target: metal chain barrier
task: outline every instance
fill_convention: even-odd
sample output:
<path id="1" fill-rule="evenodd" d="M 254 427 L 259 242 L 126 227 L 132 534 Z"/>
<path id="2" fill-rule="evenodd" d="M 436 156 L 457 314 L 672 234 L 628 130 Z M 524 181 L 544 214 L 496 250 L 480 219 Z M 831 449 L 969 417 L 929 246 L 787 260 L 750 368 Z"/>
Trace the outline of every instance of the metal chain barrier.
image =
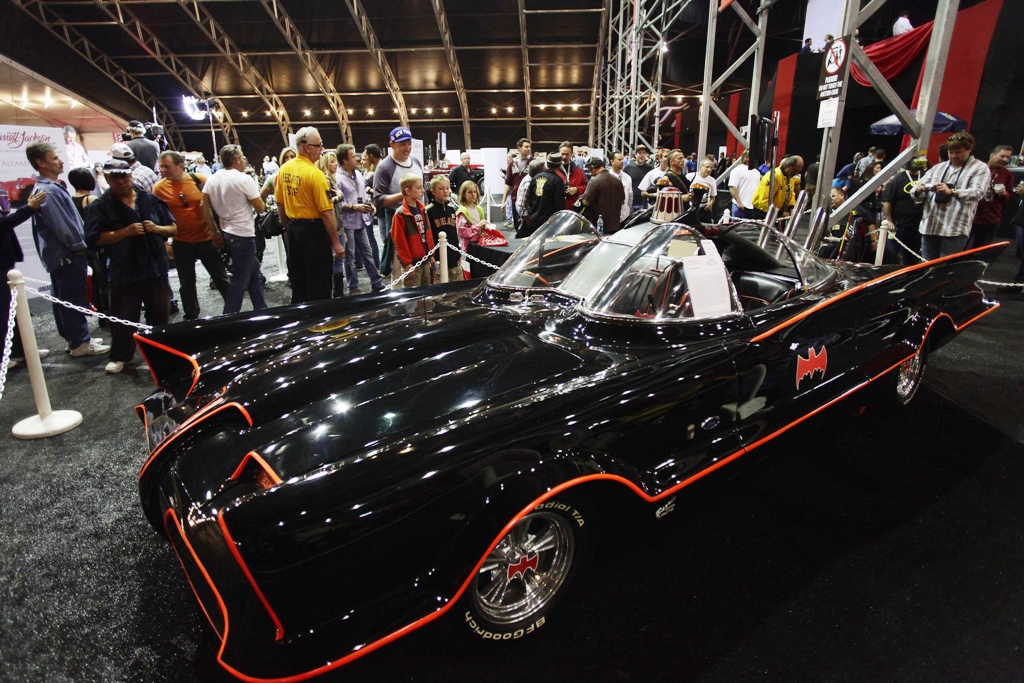
<path id="1" fill-rule="evenodd" d="M 458 251 L 465 257 L 480 264 L 485 266 L 496 270 L 500 268 L 500 266 L 492 264 L 472 255 L 465 251 L 464 251 L 457 247 L 453 247 Z"/>
<path id="2" fill-rule="evenodd" d="M 396 286 L 403 281 L 412 273 L 418 270 L 423 264 L 427 262 L 432 255 L 439 249 L 440 244 L 436 244 L 423 258 L 411 266 L 398 278 L 383 287 L 382 291 L 390 291 Z"/>
<path id="3" fill-rule="evenodd" d="M 9 319 L 5 337 L 2 358 L 0 362 L 0 399 L 2 399 L 5 388 L 6 381 L 11 355 L 15 328 L 17 300 L 16 292 L 12 292 L 9 310 Z"/>
<path id="4" fill-rule="evenodd" d="M 145 331 L 151 330 L 152 326 L 125 320 L 112 316 L 108 315 L 64 301 L 26 285 L 24 290 L 38 295 L 44 299 L 51 302 L 79 312 L 89 316 L 103 319 Z M 27 282 L 33 282 L 46 285 L 50 283 L 27 277 L 22 278 Z"/>

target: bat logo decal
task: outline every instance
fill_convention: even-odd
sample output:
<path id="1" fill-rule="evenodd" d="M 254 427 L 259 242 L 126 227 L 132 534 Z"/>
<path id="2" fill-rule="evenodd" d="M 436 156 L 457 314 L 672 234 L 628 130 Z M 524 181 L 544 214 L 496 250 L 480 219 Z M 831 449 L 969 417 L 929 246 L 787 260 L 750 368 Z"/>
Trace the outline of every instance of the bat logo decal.
<path id="1" fill-rule="evenodd" d="M 796 387 L 799 391 L 801 380 L 806 377 L 813 378 L 815 372 L 820 371 L 822 380 L 825 376 L 827 367 L 827 349 L 823 345 L 820 351 L 816 351 L 812 346 L 809 350 L 807 359 L 798 354 L 796 376 Z"/>
<path id="2" fill-rule="evenodd" d="M 530 569 L 536 572 L 538 564 L 538 559 L 539 555 L 535 553 L 532 557 L 522 556 L 518 562 L 509 565 L 507 574 L 510 581 L 518 575 L 525 580 L 526 569 Z"/>

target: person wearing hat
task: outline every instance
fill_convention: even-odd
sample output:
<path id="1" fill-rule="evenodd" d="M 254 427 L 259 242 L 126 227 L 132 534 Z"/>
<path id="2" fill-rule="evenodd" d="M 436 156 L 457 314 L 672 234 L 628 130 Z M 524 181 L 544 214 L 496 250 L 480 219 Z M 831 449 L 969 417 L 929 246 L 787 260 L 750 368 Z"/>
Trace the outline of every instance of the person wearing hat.
<path id="1" fill-rule="evenodd" d="M 145 192 L 151 192 L 159 179 L 156 173 L 150 168 L 143 165 L 137 160 L 131 147 L 126 143 L 115 143 L 110 150 L 112 158 L 117 160 L 124 161 L 128 164 L 132 174 L 135 185 Z"/>
<path id="2" fill-rule="evenodd" d="M 345 258 L 345 251 L 340 241 L 330 186 L 326 175 L 314 164 L 319 161 L 324 146 L 319 132 L 313 127 L 303 127 L 295 133 L 298 156 L 285 163 L 276 176 L 275 196 L 282 225 L 285 230 L 288 243 L 288 269 L 292 287 L 292 304 L 302 303 L 332 298 L 333 280 L 333 258 Z"/>
<path id="3" fill-rule="evenodd" d="M 372 200 L 381 219 L 381 232 L 385 247 L 385 253 L 381 257 L 381 274 L 389 275 L 397 262 L 397 255 L 393 248 L 388 249 L 391 227 L 396 210 L 401 210 L 403 195 L 399 184 L 402 176 L 408 173 L 423 175 L 422 165 L 419 160 L 411 156 L 412 144 L 411 130 L 403 125 L 393 129 L 389 135 L 390 155 L 378 164 L 373 175 L 373 189 Z M 398 262 L 397 271 L 401 273 L 401 264 Z"/>
<path id="4" fill-rule="evenodd" d="M 157 166 L 160 147 L 158 143 L 144 137 L 145 131 L 144 124 L 136 120 L 129 121 L 128 131 L 131 136 L 131 140 L 126 143 L 131 149 L 135 157 L 140 163 L 151 171 L 155 171 Z"/>
<path id="5" fill-rule="evenodd" d="M 966 244 L 979 203 L 985 196 L 990 183 L 989 166 L 971 155 L 976 140 L 968 133 L 954 133 L 948 139 L 947 147 L 948 161 L 943 161 L 929 169 L 913 189 L 914 200 L 924 200 L 924 213 L 918 230 L 922 234 L 921 253 L 926 261 L 961 252 Z"/>
<path id="6" fill-rule="evenodd" d="M 104 164 L 103 172 L 110 188 L 88 208 L 85 227 L 85 241 L 93 249 L 104 248 L 108 261 L 108 275 L 110 287 L 110 312 L 112 316 L 132 322 L 138 322 L 144 305 L 147 324 L 155 326 L 167 324 L 170 314 L 171 288 L 168 278 L 168 259 L 165 246 L 167 238 L 176 235 L 177 227 L 167 205 L 160 199 L 134 185 L 132 169 L 127 161 L 112 158 Z M 112 341 L 106 373 L 119 374 L 136 353 L 132 327 L 111 322 Z"/>
<path id="7" fill-rule="evenodd" d="M 596 211 L 597 221 L 603 222 L 603 230 L 605 234 L 612 234 L 618 231 L 620 224 L 620 212 L 625 199 L 625 193 L 621 180 L 607 171 L 604 159 L 592 155 L 587 161 L 587 167 L 591 172 L 592 176 L 582 197 L 581 201 L 584 207 L 592 207 Z"/>
<path id="8" fill-rule="evenodd" d="M 520 229 L 517 237 L 527 237 L 540 227 L 558 211 L 565 209 L 565 184 L 559 171 L 562 165 L 562 156 L 552 154 L 547 157 L 546 168 L 533 176 L 530 186 L 527 202 L 527 213 L 529 218 Z"/>
<path id="9" fill-rule="evenodd" d="M 631 211 L 635 211 L 646 208 L 646 204 L 645 199 L 642 194 L 638 189 L 643 180 L 649 172 L 655 169 L 655 165 L 649 161 L 649 148 L 644 144 L 639 144 L 634 153 L 635 160 L 628 163 L 623 170 L 630 177 L 634 190 Z"/>

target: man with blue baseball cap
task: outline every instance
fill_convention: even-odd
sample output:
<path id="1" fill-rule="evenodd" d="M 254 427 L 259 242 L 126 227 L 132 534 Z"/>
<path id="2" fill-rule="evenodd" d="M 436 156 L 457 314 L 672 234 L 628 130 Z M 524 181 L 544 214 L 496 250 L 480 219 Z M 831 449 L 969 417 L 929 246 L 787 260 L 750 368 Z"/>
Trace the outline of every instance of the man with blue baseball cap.
<path id="1" fill-rule="evenodd" d="M 403 196 L 399 183 L 402 176 L 407 173 L 413 173 L 422 176 L 423 170 L 420 161 L 411 157 L 412 141 L 412 133 L 408 127 L 400 126 L 392 130 L 389 137 L 391 154 L 380 162 L 374 173 L 373 190 L 373 201 L 380 219 L 380 229 L 385 246 L 390 239 L 390 229 L 393 217 L 397 209 L 401 207 Z M 386 264 L 382 258 L 381 274 L 388 275 L 396 257 L 393 249 L 387 251 L 392 255 L 392 261 Z M 400 263 L 397 270 L 401 272 Z"/>

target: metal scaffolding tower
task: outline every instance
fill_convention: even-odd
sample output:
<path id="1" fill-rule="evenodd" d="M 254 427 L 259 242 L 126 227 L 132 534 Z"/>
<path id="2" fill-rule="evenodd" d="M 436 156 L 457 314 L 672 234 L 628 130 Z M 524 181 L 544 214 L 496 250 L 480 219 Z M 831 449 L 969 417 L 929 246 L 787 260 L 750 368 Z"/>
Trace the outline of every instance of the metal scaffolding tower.
<path id="1" fill-rule="evenodd" d="M 658 140 L 664 51 L 667 47 L 668 30 L 693 0 L 620 0 L 617 6 L 607 13 L 607 22 L 604 32 L 606 47 L 599 105 L 601 112 L 596 116 L 594 138 L 607 152 L 630 150 L 642 142 L 653 150 Z"/>
<path id="2" fill-rule="evenodd" d="M 773 3 L 765 0 L 756 12 L 758 18 L 756 23 L 737 1 L 728 6 L 736 12 L 745 25 L 754 35 L 754 43 L 727 68 L 718 78 L 714 78 L 714 57 L 719 6 L 719 0 L 709 0 L 709 14 L 704 76 L 700 107 L 698 147 L 698 159 L 703 159 L 707 151 L 707 147 L 710 113 L 713 112 L 724 123 L 727 128 L 745 147 L 749 148 L 749 140 L 712 99 L 714 94 L 749 58 L 753 57 L 753 69 L 750 90 L 749 115 L 744 123 L 749 122 L 749 116 L 757 115 L 764 58 L 764 50 L 767 30 L 768 10 Z"/>

